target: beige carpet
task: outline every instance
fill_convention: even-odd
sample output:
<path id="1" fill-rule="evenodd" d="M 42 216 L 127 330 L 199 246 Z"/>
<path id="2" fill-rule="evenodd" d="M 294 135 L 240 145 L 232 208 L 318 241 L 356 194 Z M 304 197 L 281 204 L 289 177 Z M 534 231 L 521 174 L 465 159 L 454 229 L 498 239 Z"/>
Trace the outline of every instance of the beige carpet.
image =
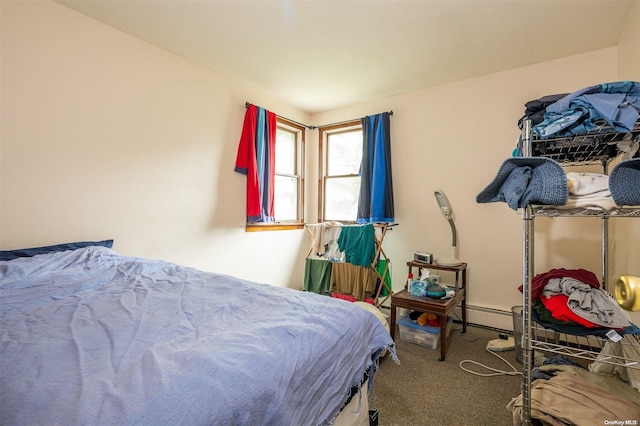
<path id="1" fill-rule="evenodd" d="M 497 331 L 469 325 L 465 334 L 461 334 L 461 325 L 454 322 L 445 361 L 439 361 L 440 349 L 434 350 L 400 340 L 396 331 L 396 344 L 400 365 L 387 357 L 381 362 L 379 371 L 375 378 L 375 400 L 372 407 L 379 411 L 379 426 L 455 425 L 460 426 L 508 426 L 512 424 L 510 411 L 506 409 L 507 403 L 520 392 L 522 376 L 501 375 L 490 377 L 483 377 L 466 372 L 459 366 L 463 360 L 472 360 L 501 371 L 514 371 L 507 364 L 486 350 L 487 342 L 499 337 Z M 520 372 L 522 367 L 515 359 L 515 351 L 498 352 Z M 495 373 L 478 366 L 464 362 L 465 368 L 485 374 Z"/>

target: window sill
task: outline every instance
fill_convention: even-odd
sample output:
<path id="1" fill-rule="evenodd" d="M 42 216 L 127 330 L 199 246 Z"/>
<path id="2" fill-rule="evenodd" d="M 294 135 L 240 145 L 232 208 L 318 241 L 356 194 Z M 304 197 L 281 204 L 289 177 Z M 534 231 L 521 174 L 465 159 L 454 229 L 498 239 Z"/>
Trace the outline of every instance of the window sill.
<path id="1" fill-rule="evenodd" d="M 304 223 L 268 223 L 266 224 L 246 224 L 245 229 L 246 232 L 253 232 L 272 231 L 291 230 L 304 229 Z"/>

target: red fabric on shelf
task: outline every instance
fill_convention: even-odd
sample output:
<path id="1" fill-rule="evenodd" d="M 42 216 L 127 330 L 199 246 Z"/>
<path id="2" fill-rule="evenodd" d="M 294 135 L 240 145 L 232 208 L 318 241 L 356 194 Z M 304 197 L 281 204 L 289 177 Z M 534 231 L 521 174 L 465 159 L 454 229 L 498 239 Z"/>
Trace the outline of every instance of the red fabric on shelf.
<path id="1" fill-rule="evenodd" d="M 600 288 L 600 284 L 598 279 L 593 272 L 583 269 L 568 269 L 560 268 L 558 269 L 551 269 L 550 271 L 536 275 L 532 280 L 531 291 L 531 296 L 534 301 L 539 299 L 544 287 L 550 279 L 557 278 L 563 278 L 567 277 L 576 279 L 588 285 L 593 288 Z M 521 284 L 518 288 L 521 293 L 524 290 Z"/>
<path id="2" fill-rule="evenodd" d="M 572 311 L 571 310 L 568 305 L 568 296 L 561 294 L 548 297 L 541 297 L 540 300 L 554 318 L 563 321 L 571 321 L 588 328 L 599 328 L 602 327 L 589 321 L 579 316 Z"/>

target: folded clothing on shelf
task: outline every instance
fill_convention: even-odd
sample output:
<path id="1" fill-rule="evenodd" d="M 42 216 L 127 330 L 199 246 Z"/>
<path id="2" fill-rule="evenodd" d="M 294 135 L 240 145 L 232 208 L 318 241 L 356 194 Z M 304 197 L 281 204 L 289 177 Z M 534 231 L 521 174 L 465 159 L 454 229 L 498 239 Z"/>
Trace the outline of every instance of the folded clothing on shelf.
<path id="1" fill-rule="evenodd" d="M 613 199 L 617 205 L 621 205 L 635 206 L 640 205 L 640 158 L 633 158 L 631 159 L 622 161 L 615 166 L 612 170 L 609 177 L 609 188 L 612 195 Z"/>
<path id="2" fill-rule="evenodd" d="M 551 159 L 543 157 L 512 157 L 503 162 L 491 183 L 476 196 L 477 203 L 506 202 L 513 210 L 533 204 L 563 205 L 567 203 L 568 197 L 568 187 L 566 173 L 559 163 Z"/>

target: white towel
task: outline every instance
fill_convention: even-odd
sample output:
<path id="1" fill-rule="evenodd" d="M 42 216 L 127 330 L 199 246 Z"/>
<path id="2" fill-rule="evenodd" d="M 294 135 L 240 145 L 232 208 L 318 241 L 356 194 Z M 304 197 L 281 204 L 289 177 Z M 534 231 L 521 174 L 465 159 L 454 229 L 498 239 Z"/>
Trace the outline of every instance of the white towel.
<path id="1" fill-rule="evenodd" d="M 560 207 L 568 209 L 577 208 L 583 208 L 595 210 L 604 210 L 608 211 L 614 209 L 616 205 L 609 190 L 607 190 L 587 195 L 575 196 L 571 195 L 569 196 L 566 204 Z"/>
<path id="2" fill-rule="evenodd" d="M 587 195 L 609 190 L 608 181 L 608 176 L 603 174 L 593 173 L 567 172 L 567 175 L 569 194 L 578 195 Z"/>
<path id="3" fill-rule="evenodd" d="M 320 224 L 308 224 L 307 226 L 309 230 L 312 237 L 312 240 L 310 257 L 316 257 L 324 255 L 325 250 L 324 246 L 322 242 L 324 235 L 324 227 Z"/>
<path id="4" fill-rule="evenodd" d="M 569 195 L 567 203 L 561 207 L 566 209 L 577 208 L 582 208 L 608 211 L 614 209 L 616 205 L 613 199 L 608 186 L 609 177 L 605 174 L 576 172 L 567 172 L 567 180 Z"/>
<path id="5" fill-rule="evenodd" d="M 342 258 L 336 243 L 343 225 L 339 222 L 335 221 L 328 221 L 316 224 L 308 224 L 307 226 L 312 237 L 312 248 L 309 257 L 314 258 L 320 258 L 334 260 Z"/>

